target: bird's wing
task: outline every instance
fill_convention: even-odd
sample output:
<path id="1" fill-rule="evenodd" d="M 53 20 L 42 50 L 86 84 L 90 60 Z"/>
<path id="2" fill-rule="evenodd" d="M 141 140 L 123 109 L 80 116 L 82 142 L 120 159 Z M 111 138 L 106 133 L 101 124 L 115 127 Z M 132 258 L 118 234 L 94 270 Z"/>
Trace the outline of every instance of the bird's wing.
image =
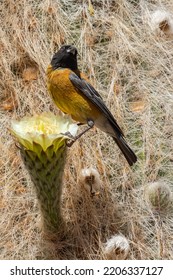
<path id="1" fill-rule="evenodd" d="M 123 136 L 124 135 L 121 129 L 117 123 L 113 116 L 104 103 L 102 98 L 99 93 L 95 90 L 93 86 L 85 80 L 78 77 L 75 73 L 71 73 L 69 77 L 70 80 L 75 87 L 76 88 L 80 91 L 81 95 L 85 96 L 90 101 L 99 108 L 99 109 L 107 118 L 117 132 Z"/>

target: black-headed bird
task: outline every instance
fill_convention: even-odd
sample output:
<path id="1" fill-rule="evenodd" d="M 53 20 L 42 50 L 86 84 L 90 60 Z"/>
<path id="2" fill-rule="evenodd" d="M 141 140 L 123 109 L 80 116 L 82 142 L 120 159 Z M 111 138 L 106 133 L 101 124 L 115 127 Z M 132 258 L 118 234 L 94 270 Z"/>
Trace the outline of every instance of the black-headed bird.
<path id="1" fill-rule="evenodd" d="M 77 57 L 77 50 L 74 46 L 70 45 L 63 45 L 58 52 L 54 54 L 50 64 L 47 70 L 47 80 L 48 90 L 58 108 L 63 112 L 70 115 L 73 119 L 81 124 L 86 124 L 89 126 L 84 131 L 77 136 L 75 140 L 95 125 L 95 126 L 103 131 L 112 137 L 124 155 L 130 166 L 131 166 L 138 160 L 135 154 L 125 141 L 123 133 L 112 114 L 107 107 L 99 93 L 98 93 L 90 83 L 85 75 L 78 70 Z"/>

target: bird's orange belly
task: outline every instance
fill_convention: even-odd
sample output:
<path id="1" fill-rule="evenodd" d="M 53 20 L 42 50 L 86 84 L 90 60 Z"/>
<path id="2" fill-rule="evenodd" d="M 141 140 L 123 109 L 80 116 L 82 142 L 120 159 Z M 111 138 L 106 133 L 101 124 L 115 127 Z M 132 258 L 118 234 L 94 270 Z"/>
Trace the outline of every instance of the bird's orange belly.
<path id="1" fill-rule="evenodd" d="M 52 82 L 48 83 L 48 88 L 51 95 L 55 103 L 60 110 L 67 114 L 71 115 L 72 118 L 76 121 L 83 123 L 87 123 L 87 121 L 91 119 L 95 120 L 96 119 L 99 112 L 98 111 L 93 104 L 75 90 L 74 86 L 73 86 L 68 78 L 65 80 L 59 80 L 58 82 L 58 75 L 56 75 L 56 85 Z"/>
<path id="2" fill-rule="evenodd" d="M 52 71 L 52 70 L 51 66 L 47 71 L 48 81 L 48 88 L 49 92 L 58 108 L 65 113 L 71 116 L 75 121 L 83 123 L 87 123 L 87 121 L 92 119 L 94 121 L 99 117 L 99 113 L 100 113 L 96 106 L 88 99 L 77 91 L 69 79 L 69 76 L 71 72 L 69 69 L 58 70 Z"/>

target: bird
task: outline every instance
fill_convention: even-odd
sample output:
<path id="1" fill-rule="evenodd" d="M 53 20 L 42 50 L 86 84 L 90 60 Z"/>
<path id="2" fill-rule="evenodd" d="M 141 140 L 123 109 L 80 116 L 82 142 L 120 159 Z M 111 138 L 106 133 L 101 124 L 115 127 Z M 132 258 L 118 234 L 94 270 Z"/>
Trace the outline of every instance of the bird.
<path id="1" fill-rule="evenodd" d="M 76 47 L 72 45 L 62 45 L 58 51 L 53 56 L 46 72 L 47 80 L 47 88 L 56 106 L 64 113 L 70 115 L 73 120 L 77 122 L 78 125 L 84 124 L 88 125 L 86 129 L 74 138 L 75 141 L 94 126 L 94 125 L 101 130 L 111 136 L 125 157 L 131 167 L 137 160 L 137 156 L 135 154 L 125 141 L 124 133 L 110 111 L 105 104 L 101 96 L 92 85 L 85 74 L 78 69 L 78 62 L 77 58 L 78 52 Z"/>

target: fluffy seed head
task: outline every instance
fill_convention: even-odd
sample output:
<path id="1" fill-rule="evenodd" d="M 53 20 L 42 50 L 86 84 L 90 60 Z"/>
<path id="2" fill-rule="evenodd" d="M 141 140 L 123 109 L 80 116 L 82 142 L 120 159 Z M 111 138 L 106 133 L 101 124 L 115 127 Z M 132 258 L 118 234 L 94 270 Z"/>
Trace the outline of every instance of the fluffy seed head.
<path id="1" fill-rule="evenodd" d="M 127 256 L 130 249 L 130 247 L 128 239 L 124 236 L 120 234 L 118 234 L 113 236 L 105 243 L 103 251 L 107 259 L 112 259 L 121 260 L 126 259 Z"/>
<path id="2" fill-rule="evenodd" d="M 99 190 L 101 186 L 100 174 L 98 172 L 96 168 L 91 167 L 89 168 L 84 168 L 81 170 L 79 180 L 86 190 L 92 194 L 94 194 L 99 191 Z"/>
<path id="3" fill-rule="evenodd" d="M 162 10 L 157 10 L 151 14 L 150 23 L 151 28 L 153 32 L 160 34 L 173 35 L 173 15 L 166 11 Z"/>

